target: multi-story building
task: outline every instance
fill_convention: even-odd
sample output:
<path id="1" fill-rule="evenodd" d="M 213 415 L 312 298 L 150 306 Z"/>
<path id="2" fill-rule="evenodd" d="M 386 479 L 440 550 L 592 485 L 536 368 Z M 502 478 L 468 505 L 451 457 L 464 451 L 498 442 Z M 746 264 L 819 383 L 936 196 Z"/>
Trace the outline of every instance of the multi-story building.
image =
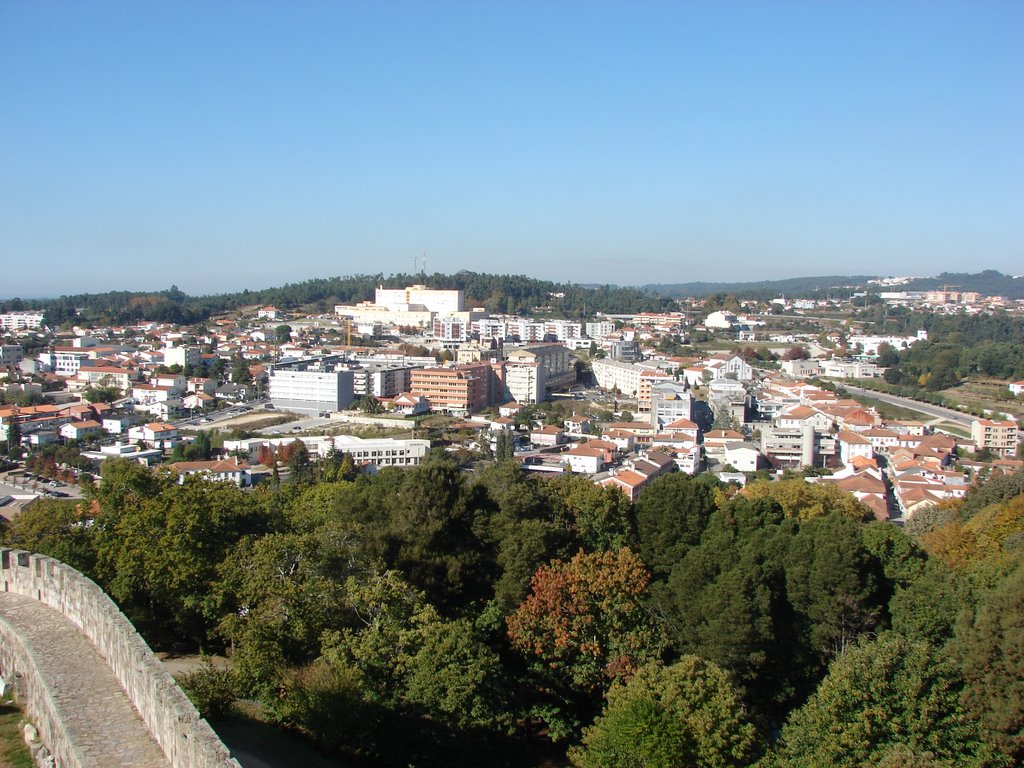
<path id="1" fill-rule="evenodd" d="M 533 404 L 543 401 L 546 395 L 546 368 L 536 361 L 510 361 L 505 363 L 505 386 L 507 398 L 521 404 Z"/>
<path id="2" fill-rule="evenodd" d="M 495 369 L 505 367 L 500 363 L 479 362 L 445 367 L 426 367 L 412 370 L 409 390 L 426 398 L 432 410 L 463 415 L 472 414 L 495 403 L 496 395 L 503 388 L 498 386 L 499 371 Z"/>
<path id="3" fill-rule="evenodd" d="M 201 349 L 197 346 L 186 345 L 180 346 L 169 346 L 163 349 L 164 363 L 167 366 L 179 365 L 181 368 L 197 366 L 201 360 Z"/>
<path id="4" fill-rule="evenodd" d="M 800 427 L 792 428 L 776 426 L 763 427 L 761 431 L 761 453 L 777 468 L 800 468 L 805 466 L 818 467 L 834 463 L 837 449 L 835 437 L 826 431 L 816 430 L 811 424 Z"/>
<path id="5" fill-rule="evenodd" d="M 610 321 L 596 321 L 586 323 L 586 335 L 594 339 L 600 338 L 612 334 L 615 330 L 615 323 Z"/>
<path id="6" fill-rule="evenodd" d="M 370 364 L 363 366 L 350 366 L 353 376 L 353 393 L 356 398 L 366 395 L 385 398 L 392 397 L 410 390 L 412 369 L 419 366 L 403 365 Z"/>
<path id="7" fill-rule="evenodd" d="M 651 424 L 659 429 L 680 419 L 690 420 L 694 399 L 691 393 L 683 384 L 672 381 L 657 383 L 651 389 Z"/>
<path id="8" fill-rule="evenodd" d="M 635 364 L 606 359 L 601 359 L 592 361 L 592 369 L 598 386 L 609 391 L 617 390 L 626 397 L 636 397 L 639 391 L 640 377 L 644 370 Z"/>
<path id="9" fill-rule="evenodd" d="M 122 391 L 127 390 L 139 377 L 139 373 L 135 370 L 103 365 L 101 366 L 81 366 L 76 378 L 86 386 L 115 387 Z"/>
<path id="10" fill-rule="evenodd" d="M 450 316 L 439 316 L 434 318 L 432 328 L 434 338 L 440 341 L 463 342 L 468 339 L 470 328 L 464 319 Z"/>
<path id="11" fill-rule="evenodd" d="M 60 376 L 69 377 L 76 376 L 83 360 L 90 358 L 90 351 L 86 349 L 73 347 L 55 347 L 50 353 L 40 353 L 39 360 L 46 365 L 52 366 L 53 372 Z"/>
<path id="12" fill-rule="evenodd" d="M 316 415 L 343 410 L 352 403 L 354 396 L 352 371 L 345 369 L 338 356 L 324 356 L 270 366 L 269 379 L 269 395 L 274 406 L 281 409 Z"/>
<path id="13" fill-rule="evenodd" d="M 15 366 L 19 364 L 24 357 L 23 348 L 20 344 L 15 344 L 9 345 L 5 344 L 0 346 L 0 365 L 5 366 Z"/>
<path id="14" fill-rule="evenodd" d="M 0 313 L 0 329 L 9 331 L 13 331 L 37 329 L 42 325 L 43 319 L 43 313 L 39 311 L 23 311 L 19 312 Z"/>
<path id="15" fill-rule="evenodd" d="M 430 449 L 430 441 L 422 439 L 369 438 L 369 439 L 343 435 L 339 436 L 311 436 L 276 438 L 255 438 L 224 442 L 225 450 L 231 452 L 240 450 L 248 452 L 250 461 L 257 461 L 261 449 L 268 448 L 272 450 L 299 440 L 305 444 L 310 452 L 322 457 L 328 455 L 332 450 L 349 454 L 357 465 L 372 464 L 379 467 L 392 466 L 406 467 L 420 464 Z"/>
<path id="16" fill-rule="evenodd" d="M 576 373 L 571 354 L 567 348 L 561 345 L 553 344 L 540 344 L 516 348 L 512 347 L 505 347 L 506 360 L 509 366 L 526 363 L 536 363 L 543 368 L 543 380 L 544 392 L 556 391 L 570 387 L 576 380 Z"/>
<path id="17" fill-rule="evenodd" d="M 1009 420 L 976 419 L 972 424 L 971 434 L 978 450 L 986 449 L 1003 457 L 1011 457 L 1016 452 L 1020 439 L 1018 426 L 1016 422 Z"/>
<path id="18" fill-rule="evenodd" d="M 375 304 L 391 308 L 403 306 L 420 305 L 427 311 L 442 314 L 446 314 L 464 311 L 464 294 L 463 290 L 445 289 L 429 289 L 424 285 L 417 284 L 400 289 L 390 289 L 378 288 L 375 293 Z"/>
<path id="19" fill-rule="evenodd" d="M 651 395 L 652 387 L 660 383 L 673 381 L 672 377 L 667 371 L 652 368 L 644 371 L 640 374 L 638 385 L 637 404 L 637 412 L 643 414 L 651 413 Z"/>

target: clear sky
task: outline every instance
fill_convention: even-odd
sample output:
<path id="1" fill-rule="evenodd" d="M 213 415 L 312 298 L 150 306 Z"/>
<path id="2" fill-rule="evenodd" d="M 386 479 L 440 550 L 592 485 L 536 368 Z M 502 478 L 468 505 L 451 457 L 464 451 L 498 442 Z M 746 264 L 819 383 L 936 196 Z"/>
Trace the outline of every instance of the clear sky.
<path id="1" fill-rule="evenodd" d="M 1024 272 L 1024 1 L 905 1 L 512 2 L 231 0 L 0 0 L 0 297 L 179 287 L 192 294 L 259 288 L 321 276 L 413 270 L 414 259 L 425 252 L 429 271 L 517 272 L 547 279 L 626 284 L 704 280 L 754 280 L 820 274 L 936 274 L 944 270 Z"/>

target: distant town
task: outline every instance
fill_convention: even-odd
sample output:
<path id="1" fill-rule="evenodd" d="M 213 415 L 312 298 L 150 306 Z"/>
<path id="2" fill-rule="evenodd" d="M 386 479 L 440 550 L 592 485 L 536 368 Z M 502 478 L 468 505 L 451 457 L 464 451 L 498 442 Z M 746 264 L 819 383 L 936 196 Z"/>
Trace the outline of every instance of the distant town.
<path id="1" fill-rule="evenodd" d="M 843 298 L 744 300 L 722 295 L 678 300 L 671 311 L 601 314 L 576 320 L 546 315 L 542 306 L 526 314 L 503 314 L 467 304 L 464 290 L 411 285 L 377 289 L 363 301 L 337 305 L 327 314 L 267 305 L 250 306 L 190 327 L 147 321 L 124 326 L 48 325 L 45 312 L 25 308 L 0 314 L 3 332 L 0 422 L 8 456 L 36 468 L 9 472 L 2 499 L 9 514 L 41 495 L 75 495 L 74 480 L 110 457 L 127 458 L 185 476 L 198 473 L 247 487 L 267 479 L 297 440 L 316 456 L 346 452 L 363 471 L 418 465 L 433 445 L 457 453 L 466 464 L 513 456 L 527 472 L 582 474 L 635 500 L 654 479 L 667 472 L 713 473 L 727 483 L 802 471 L 811 482 L 833 483 L 869 506 L 878 519 L 907 520 L 921 509 L 965 494 L 973 478 L 993 470 L 1021 468 L 1018 420 L 1024 403 L 1024 380 L 978 375 L 975 396 L 947 407 L 894 393 L 887 371 L 918 344 L 933 342 L 924 318 L 1004 316 L 1021 325 L 1024 301 L 947 288 L 923 291 L 899 290 L 906 279 L 890 279 Z M 884 333 L 889 316 L 920 323 L 899 333 Z"/>

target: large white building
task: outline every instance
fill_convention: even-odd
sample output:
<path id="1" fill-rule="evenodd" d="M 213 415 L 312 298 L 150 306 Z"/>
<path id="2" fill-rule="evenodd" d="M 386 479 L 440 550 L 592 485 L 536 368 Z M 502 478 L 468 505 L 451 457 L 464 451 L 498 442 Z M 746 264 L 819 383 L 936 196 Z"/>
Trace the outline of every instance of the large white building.
<path id="1" fill-rule="evenodd" d="M 536 361 L 505 362 L 504 382 L 507 398 L 521 404 L 533 404 L 543 401 L 546 395 L 546 368 Z"/>
<path id="2" fill-rule="evenodd" d="M 272 366 L 269 375 L 269 395 L 275 407 L 285 410 L 318 415 L 343 410 L 352 403 L 354 396 L 354 378 L 352 370 L 346 370 L 333 358 L 313 358 Z"/>
<path id="3" fill-rule="evenodd" d="M 639 391 L 641 375 L 646 371 L 640 366 L 630 363 L 607 359 L 592 360 L 592 369 L 598 386 L 608 391 L 617 390 L 625 397 L 636 397 Z"/>
<path id="4" fill-rule="evenodd" d="M 378 288 L 375 293 L 375 304 L 393 309 L 404 307 L 419 309 L 440 314 L 449 314 L 464 311 L 464 294 L 463 290 L 445 289 L 430 289 L 423 285 L 414 285 L 399 289 L 386 289 L 382 287 Z"/>
<path id="5" fill-rule="evenodd" d="M 197 366 L 201 361 L 201 349 L 197 346 L 192 345 L 174 346 L 169 344 L 163 349 L 164 363 L 167 367 L 177 365 L 183 368 L 190 366 Z"/>
<path id="6" fill-rule="evenodd" d="M 23 311 L 19 312 L 0 313 L 0 329 L 12 331 L 34 329 L 38 328 L 42 325 L 43 319 L 43 313 L 38 311 Z"/>
<path id="7" fill-rule="evenodd" d="M 286 437 L 270 439 L 264 438 L 255 438 L 225 442 L 224 447 L 228 452 L 239 450 L 248 452 L 250 461 L 256 461 L 260 448 L 267 447 L 275 448 L 299 440 L 305 444 L 310 452 L 322 457 L 327 455 L 332 450 L 350 454 L 356 464 L 372 464 L 378 467 L 391 466 L 415 466 L 420 464 L 430 449 L 430 440 L 419 439 L 373 438 L 367 439 L 345 435 L 338 436 L 316 436 Z"/>

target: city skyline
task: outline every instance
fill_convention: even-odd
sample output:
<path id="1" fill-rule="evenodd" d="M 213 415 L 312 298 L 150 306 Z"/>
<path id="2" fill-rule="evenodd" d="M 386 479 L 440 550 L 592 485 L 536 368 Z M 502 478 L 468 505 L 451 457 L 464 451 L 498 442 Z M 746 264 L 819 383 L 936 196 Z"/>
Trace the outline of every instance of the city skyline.
<path id="1" fill-rule="evenodd" d="M 1024 261 L 1024 50 L 1018 44 L 1024 9 L 1019 3 L 661 4 L 521 4 L 508 9 L 459 3 L 399 7 L 360 3 L 56 4 L 8 2 L 0 7 L 0 298 L 179 287 L 192 295 L 254 289 L 334 275 L 412 272 L 425 253 L 428 271 L 519 273 L 559 282 L 619 284 L 760 280 L 824 274 L 926 275 L 991 268 L 1014 275 Z"/>

